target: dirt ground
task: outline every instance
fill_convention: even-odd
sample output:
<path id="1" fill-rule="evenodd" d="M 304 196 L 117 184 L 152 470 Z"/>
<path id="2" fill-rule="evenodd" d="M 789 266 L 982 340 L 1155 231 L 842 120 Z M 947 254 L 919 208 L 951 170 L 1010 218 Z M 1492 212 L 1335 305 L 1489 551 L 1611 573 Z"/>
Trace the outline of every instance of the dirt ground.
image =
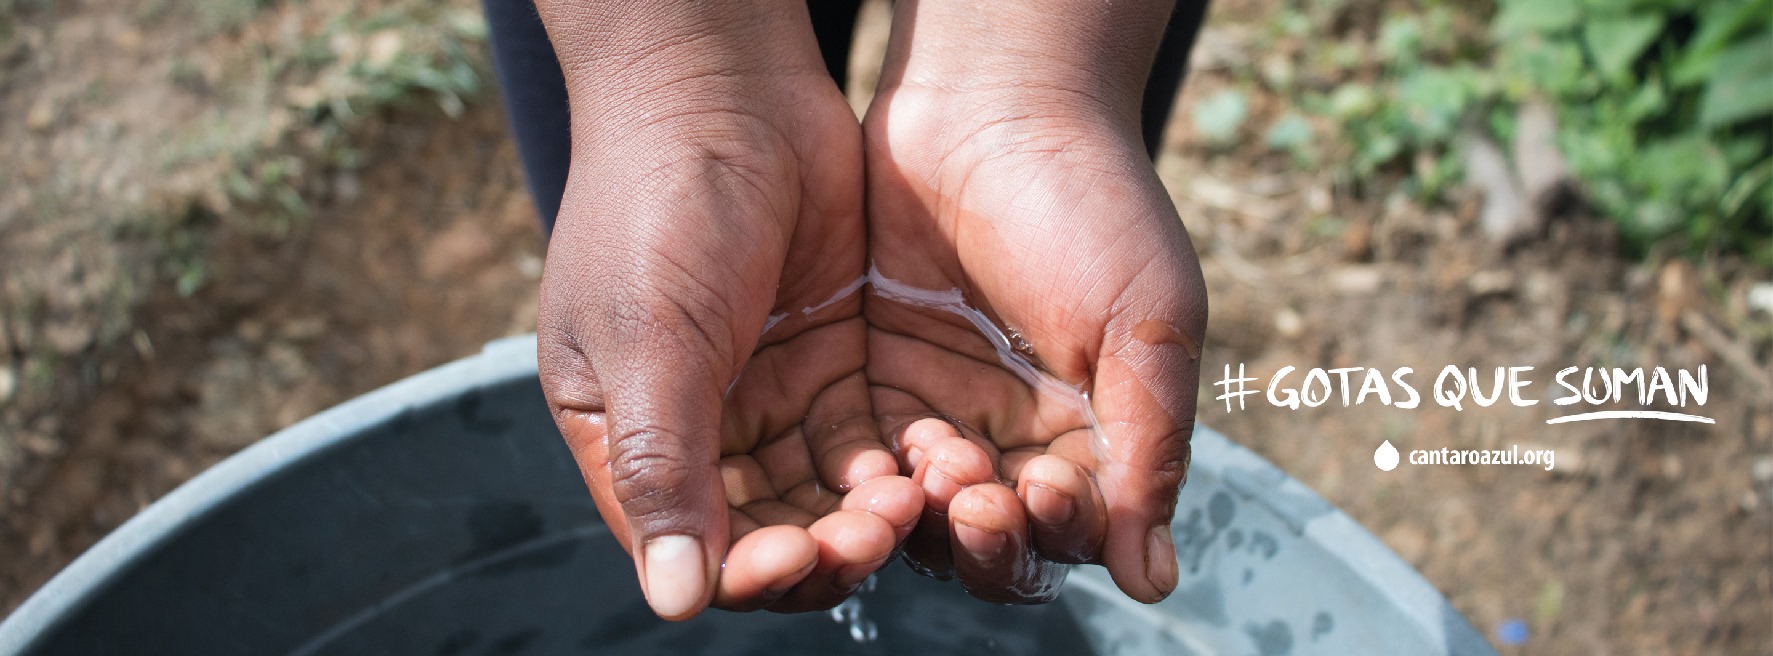
<path id="1" fill-rule="evenodd" d="M 1545 238 L 1508 250 L 1479 236 L 1475 195 L 1440 208 L 1350 185 L 1263 148 L 1255 126 L 1248 144 L 1221 150 L 1196 139 L 1188 119 L 1192 102 L 1232 83 L 1226 59 L 1243 56 L 1263 2 L 1216 7 L 1159 164 L 1203 257 L 1212 302 L 1199 419 L 1263 454 L 1350 514 L 1421 571 L 1487 636 L 1507 620 L 1524 620 L 1530 635 L 1504 654 L 1761 654 L 1773 647 L 1773 390 L 1766 386 L 1770 345 L 1744 326 L 1769 320 L 1744 307 L 1748 285 L 1769 276 L 1725 259 L 1640 263 L 1617 258 L 1608 226 L 1577 211 L 1556 221 Z M 216 221 L 200 251 L 208 282 L 187 297 L 159 270 L 93 265 L 51 245 L 36 185 L 140 129 L 89 118 L 153 95 L 57 96 L 69 128 L 0 127 L 7 169 L 48 158 L 50 170 L 0 181 L 0 274 L 78 269 L 100 299 L 121 280 L 133 284 L 136 301 L 121 309 L 89 298 L 33 305 L 76 309 L 23 322 L 19 305 L 2 306 L 0 459 L 0 610 L 8 611 L 91 543 L 185 479 L 265 434 L 380 385 L 475 351 L 489 338 L 531 331 L 543 248 L 496 102 L 484 94 L 455 119 L 433 109 L 391 110 L 361 124 L 356 137 L 361 164 L 340 169 L 312 194 L 310 218 L 273 235 L 240 221 Z M 1421 392 L 1441 367 L 1534 366 L 1535 388 L 1548 395 L 1550 373 L 1567 366 L 1708 368 L 1710 425 L 1637 421 L 1543 423 L 1573 410 L 1551 406 L 1445 409 L 1428 402 L 1413 411 L 1369 404 L 1284 411 L 1252 396 L 1243 410 L 1227 411 L 1211 383 L 1240 363 L 1263 382 L 1280 367 L 1412 367 Z M 0 116 L 21 116 L 40 104 L 50 78 L 82 65 L 72 32 L 131 22 L 132 11 L 90 2 L 16 13 L 13 40 L 0 42 Z M 1370 456 L 1383 439 L 1403 448 L 1555 448 L 1558 467 L 1406 467 L 1382 474 Z M 63 346 L 46 383 L 23 366 L 33 338 Z M 138 234 L 119 229 L 71 243 L 128 255 Z M 166 48 L 134 60 L 165 86 Z M 1252 98 L 1252 126 L 1280 111 L 1273 97 Z M 74 203 L 63 212 L 100 217 L 115 204 Z M 85 327 L 56 343 L 44 332 L 64 323 Z M 148 21 L 137 38 L 153 44 L 165 22 Z M 107 183 L 118 189 L 155 186 L 151 177 Z M 73 178 L 106 189 L 103 169 Z"/>

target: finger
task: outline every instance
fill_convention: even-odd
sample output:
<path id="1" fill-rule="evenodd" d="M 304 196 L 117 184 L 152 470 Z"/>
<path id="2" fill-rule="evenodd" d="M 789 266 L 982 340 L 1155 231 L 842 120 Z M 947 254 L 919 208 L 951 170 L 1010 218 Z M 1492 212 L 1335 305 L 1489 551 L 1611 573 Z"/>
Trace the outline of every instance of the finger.
<path id="1" fill-rule="evenodd" d="M 926 507 L 945 514 L 953 498 L 965 486 L 994 480 L 994 471 L 991 461 L 984 451 L 975 444 L 959 437 L 957 433 L 950 433 L 950 436 L 930 443 L 929 450 L 919 457 L 920 465 L 914 472 L 913 479 L 924 492 Z"/>
<path id="2" fill-rule="evenodd" d="M 907 477 L 891 476 L 873 479 L 859 486 L 843 498 L 841 509 L 847 511 L 864 511 L 879 517 L 893 528 L 895 545 L 901 544 L 909 535 L 921 516 L 925 504 L 923 491 Z"/>
<path id="3" fill-rule="evenodd" d="M 688 619 L 710 603 L 728 539 L 723 482 L 718 468 L 721 400 L 726 381 L 715 364 L 718 350 L 698 322 L 671 302 L 648 311 L 643 303 L 640 319 L 610 321 L 623 327 L 603 336 L 593 358 L 605 386 L 609 418 L 608 444 L 610 492 L 626 516 L 642 587 L 653 610 L 666 619 Z"/>
<path id="4" fill-rule="evenodd" d="M 903 470 L 915 476 L 929 454 L 939 453 L 943 462 L 942 471 L 952 478 L 973 481 L 990 480 L 997 471 L 992 457 L 995 452 L 981 436 L 964 433 L 953 424 L 941 418 L 924 418 L 913 422 L 904 428 L 893 442 Z M 941 502 L 945 506 L 950 494 L 942 497 Z"/>
<path id="5" fill-rule="evenodd" d="M 1093 407 L 1103 434 L 1099 450 L 1098 481 L 1108 512 L 1108 533 L 1103 559 L 1118 586 L 1131 597 L 1152 604 L 1173 592 L 1178 580 L 1177 561 L 1169 526 L 1179 489 L 1187 475 L 1198 381 L 1199 340 L 1205 324 L 1205 297 L 1196 274 L 1191 285 L 1184 276 L 1140 297 L 1165 299 L 1172 306 L 1143 315 L 1154 318 L 1110 323 L 1093 390 Z"/>
<path id="6" fill-rule="evenodd" d="M 789 526 L 767 526 L 750 532 L 736 541 L 729 550 L 719 578 L 714 605 L 727 610 L 746 611 L 761 608 L 785 594 L 811 574 L 818 557 L 818 544 L 807 530 Z"/>
<path id="7" fill-rule="evenodd" d="M 967 486 L 992 481 L 992 469 L 988 458 L 978 446 L 958 436 L 952 427 L 937 421 L 949 431 L 945 438 L 935 429 L 928 434 L 937 438 L 926 442 L 927 450 L 919 456 L 919 464 L 912 479 L 924 493 L 924 508 L 922 516 L 905 544 L 905 553 L 909 564 L 920 573 L 940 579 L 952 577 L 952 561 L 949 548 L 948 509 L 953 499 Z"/>
<path id="8" fill-rule="evenodd" d="M 1061 563 L 1083 563 L 1096 561 L 1107 530 L 1106 512 L 1096 487 L 1082 467 L 1062 457 L 1054 455 L 1042 455 L 1029 460 L 1021 470 L 1017 489 L 1029 519 L 1029 528 L 1036 551 L 1041 557 Z"/>
<path id="9" fill-rule="evenodd" d="M 556 423 L 585 481 L 600 515 L 616 540 L 630 556 L 634 555 L 627 517 L 611 491 L 607 435 L 607 416 L 600 412 L 586 412 L 567 409 L 556 411 Z"/>
<path id="10" fill-rule="evenodd" d="M 942 419 L 930 417 L 916 420 L 899 430 L 897 438 L 892 441 L 893 448 L 900 460 L 901 470 L 909 474 L 914 473 L 922 461 L 923 455 L 939 443 L 947 439 L 960 437 L 958 431 L 950 424 Z"/>
<path id="11" fill-rule="evenodd" d="M 1056 598 L 1066 570 L 1062 567 L 1039 558 L 1032 553 L 1025 514 L 1016 493 L 1000 483 L 986 483 L 968 487 L 955 498 L 950 515 L 950 526 L 955 574 L 969 593 L 983 600 L 998 603 L 1044 603 Z"/>
<path id="12" fill-rule="evenodd" d="M 805 579 L 768 609 L 780 612 L 797 612 L 831 607 L 852 593 L 868 576 L 885 565 L 895 546 L 894 530 L 884 519 L 864 511 L 840 510 L 820 519 L 807 529 L 817 546 L 817 562 Z"/>

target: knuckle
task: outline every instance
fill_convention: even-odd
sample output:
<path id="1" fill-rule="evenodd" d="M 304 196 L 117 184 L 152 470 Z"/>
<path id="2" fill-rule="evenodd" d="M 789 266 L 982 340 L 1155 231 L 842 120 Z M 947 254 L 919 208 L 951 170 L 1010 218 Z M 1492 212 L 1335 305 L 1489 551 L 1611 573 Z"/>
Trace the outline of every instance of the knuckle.
<path id="1" fill-rule="evenodd" d="M 678 502 L 696 483 L 693 477 L 694 469 L 669 433 L 651 428 L 624 433 L 612 439 L 611 490 L 618 502 L 632 519 L 641 520 L 660 517 L 677 510 Z"/>
<path id="2" fill-rule="evenodd" d="M 1173 496 L 1185 483 L 1191 460 L 1191 446 L 1190 442 L 1193 426 L 1193 421 L 1183 421 L 1177 429 L 1156 442 L 1154 451 L 1151 455 L 1152 493 Z"/>

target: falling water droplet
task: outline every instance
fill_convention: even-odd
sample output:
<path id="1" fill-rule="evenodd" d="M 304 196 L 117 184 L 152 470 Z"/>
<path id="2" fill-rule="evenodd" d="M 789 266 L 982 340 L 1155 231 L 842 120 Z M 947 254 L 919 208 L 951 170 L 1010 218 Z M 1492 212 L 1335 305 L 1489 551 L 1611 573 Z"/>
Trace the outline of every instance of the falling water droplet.
<path id="1" fill-rule="evenodd" d="M 858 643 L 865 643 L 872 642 L 878 639 L 878 626 L 873 622 L 869 620 L 860 620 L 849 625 L 849 630 L 851 638 Z"/>
<path id="2" fill-rule="evenodd" d="M 1377 448 L 1374 454 L 1374 463 L 1381 470 L 1386 471 L 1390 471 L 1395 469 L 1399 463 L 1399 452 L 1387 439 Z"/>

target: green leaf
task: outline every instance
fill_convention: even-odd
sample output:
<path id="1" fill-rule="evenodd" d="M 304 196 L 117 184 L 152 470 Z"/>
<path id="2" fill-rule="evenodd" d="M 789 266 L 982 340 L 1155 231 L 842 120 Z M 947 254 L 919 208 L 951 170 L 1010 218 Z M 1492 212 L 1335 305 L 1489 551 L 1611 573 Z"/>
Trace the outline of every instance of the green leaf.
<path id="1" fill-rule="evenodd" d="M 1378 42 L 1378 48 L 1381 55 L 1393 61 L 1393 65 L 1413 65 L 1419 56 L 1423 32 L 1421 22 L 1413 16 L 1401 15 L 1388 18 L 1381 27 Z"/>
<path id="2" fill-rule="evenodd" d="M 1314 137 L 1314 133 L 1310 124 L 1304 117 L 1296 113 L 1288 113 L 1275 121 L 1270 127 L 1266 135 L 1266 142 L 1269 147 L 1282 150 L 1294 150 L 1310 144 Z"/>
<path id="3" fill-rule="evenodd" d="M 1196 132 L 1211 143 L 1219 145 L 1229 144 L 1235 139 L 1248 113 L 1248 104 L 1245 96 L 1241 91 L 1234 89 L 1226 89 L 1196 104 L 1193 110 L 1193 121 Z"/>
<path id="4" fill-rule="evenodd" d="M 1660 116 L 1666 109 L 1668 105 L 1667 95 L 1661 80 L 1653 75 L 1643 83 L 1627 102 L 1624 109 L 1627 120 L 1636 123 Z"/>
<path id="5" fill-rule="evenodd" d="M 1720 208 L 1726 216 L 1732 216 L 1738 213 L 1753 194 L 1773 182 L 1773 158 L 1769 158 L 1750 168 L 1736 179 L 1720 201 Z"/>
<path id="6" fill-rule="evenodd" d="M 1590 20 L 1583 27 L 1582 36 L 1589 53 L 1602 73 L 1610 78 L 1621 79 L 1628 77 L 1632 65 L 1661 33 L 1666 20 L 1660 15 Z"/>
<path id="7" fill-rule="evenodd" d="M 1433 68 L 1420 71 L 1399 81 L 1397 85 L 1398 99 L 1402 104 L 1406 119 L 1424 140 L 1438 141 L 1450 137 L 1471 95 L 1466 80 L 1456 72 L 1445 69 Z"/>
<path id="8" fill-rule="evenodd" d="M 1581 18 L 1581 4 L 1574 0 L 1508 0 L 1495 19 L 1494 29 L 1498 36 L 1507 36 L 1535 32 L 1552 32 L 1575 26 Z"/>
<path id="9" fill-rule="evenodd" d="M 1357 170 L 1368 172 L 1396 158 L 1403 151 L 1403 144 L 1397 137 L 1387 132 L 1374 135 L 1362 142 L 1358 149 L 1356 165 Z"/>
<path id="10" fill-rule="evenodd" d="M 1542 625 L 1551 625 L 1561 613 L 1564 605 L 1565 593 L 1565 588 L 1561 580 L 1552 580 L 1547 582 L 1542 586 L 1535 603 L 1535 622 Z"/>
<path id="11" fill-rule="evenodd" d="M 1735 37 L 1746 29 L 1765 24 L 1768 16 L 1773 16 L 1773 0 L 1720 0 L 1704 6 L 1699 12 L 1699 31 L 1684 47 L 1684 53 L 1673 66 L 1670 78 L 1676 87 L 1690 86 L 1703 80 L 1714 70 L 1717 59 Z"/>
<path id="12" fill-rule="evenodd" d="M 1499 65 L 1508 93 L 1518 97 L 1529 95 L 1536 90 L 1555 97 L 1569 95 L 1586 95 L 1595 85 L 1595 81 L 1585 65 L 1580 47 L 1570 40 L 1548 40 L 1537 38 L 1527 38 L 1516 41 L 1503 50 Z"/>
<path id="13" fill-rule="evenodd" d="M 1693 206 L 1713 204 L 1723 194 L 1730 179 L 1729 166 L 1722 153 L 1709 139 L 1697 134 L 1688 134 L 1645 144 L 1628 163 L 1628 177 L 1642 187 L 1652 197 L 1692 201 Z"/>
<path id="14" fill-rule="evenodd" d="M 1735 44 L 1719 54 L 1707 82 L 1700 110 L 1700 124 L 1708 128 L 1716 128 L 1751 118 L 1763 117 L 1773 113 L 1773 28 L 1755 37 Z"/>
<path id="15" fill-rule="evenodd" d="M 1341 85 L 1334 91 L 1329 101 L 1331 113 L 1342 120 L 1346 120 L 1369 114 L 1377 107 L 1378 101 L 1371 87 L 1356 83 Z"/>

